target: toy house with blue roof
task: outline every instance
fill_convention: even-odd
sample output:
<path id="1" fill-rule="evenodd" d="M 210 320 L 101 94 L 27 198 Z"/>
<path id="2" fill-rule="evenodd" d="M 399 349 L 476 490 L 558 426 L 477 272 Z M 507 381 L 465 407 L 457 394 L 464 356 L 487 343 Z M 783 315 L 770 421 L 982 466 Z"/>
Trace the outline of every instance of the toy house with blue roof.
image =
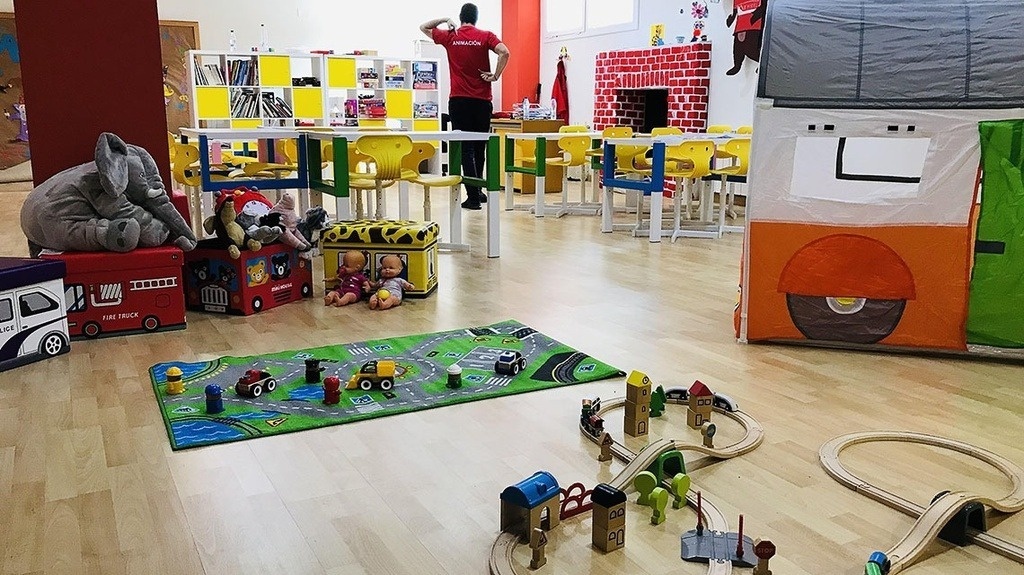
<path id="1" fill-rule="evenodd" d="M 507 486 L 501 493 L 500 527 L 502 531 L 517 534 L 525 542 L 534 528 L 540 528 L 546 531 L 551 530 L 559 524 L 559 503 L 561 491 L 556 479 L 547 471 L 539 471 L 515 485 Z"/>

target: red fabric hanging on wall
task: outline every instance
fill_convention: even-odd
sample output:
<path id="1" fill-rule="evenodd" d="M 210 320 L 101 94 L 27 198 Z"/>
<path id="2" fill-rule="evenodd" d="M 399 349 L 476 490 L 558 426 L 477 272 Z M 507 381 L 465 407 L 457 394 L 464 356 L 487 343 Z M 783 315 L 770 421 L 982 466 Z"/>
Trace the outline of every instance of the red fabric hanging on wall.
<path id="1" fill-rule="evenodd" d="M 556 118 L 564 121 L 569 124 L 569 103 L 567 81 L 565 70 L 564 60 L 560 57 L 557 66 L 557 72 L 553 85 L 551 97 L 555 104 Z"/>

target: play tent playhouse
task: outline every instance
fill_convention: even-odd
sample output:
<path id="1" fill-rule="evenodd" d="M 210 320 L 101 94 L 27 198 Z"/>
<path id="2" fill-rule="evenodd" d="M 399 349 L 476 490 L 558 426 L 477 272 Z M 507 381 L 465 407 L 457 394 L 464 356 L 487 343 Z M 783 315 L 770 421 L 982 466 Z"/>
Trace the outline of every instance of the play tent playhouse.
<path id="1" fill-rule="evenodd" d="M 754 116 L 747 229 L 737 333 L 741 340 L 802 342 L 845 347 L 874 347 L 1010 354 L 1024 342 L 1024 218 L 1024 141 L 1024 53 L 1020 36 L 1024 26 L 1024 6 L 995 0 L 880 1 L 773 0 L 769 3 Z"/>

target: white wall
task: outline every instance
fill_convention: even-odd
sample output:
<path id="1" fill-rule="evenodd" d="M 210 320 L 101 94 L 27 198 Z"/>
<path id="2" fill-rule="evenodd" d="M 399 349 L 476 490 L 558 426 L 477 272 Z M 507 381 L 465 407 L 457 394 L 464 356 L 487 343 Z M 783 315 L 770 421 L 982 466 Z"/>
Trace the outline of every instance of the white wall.
<path id="1" fill-rule="evenodd" d="M 692 36 L 694 20 L 690 13 L 692 0 L 639 0 L 639 28 L 635 30 L 573 39 L 566 38 L 549 41 L 543 39 L 545 27 L 542 5 L 542 32 L 540 80 L 542 84 L 542 97 L 546 98 L 550 95 L 560 48 L 565 45 L 571 58 L 566 64 L 571 123 L 591 124 L 593 120 L 594 69 L 598 52 L 620 49 L 639 48 L 649 44 L 650 26 L 654 24 L 665 24 L 665 43 L 675 43 L 677 36 L 684 36 L 687 43 Z M 723 0 L 718 3 L 708 1 L 709 14 L 706 23 L 705 31 L 712 46 L 712 63 L 709 102 L 709 124 L 752 125 L 753 100 L 756 89 L 756 63 L 747 59 L 740 72 L 733 76 L 726 76 L 725 72 L 732 67 L 732 31 L 724 23 L 732 8 L 732 0 Z M 543 4 L 559 0 L 542 0 Z"/>

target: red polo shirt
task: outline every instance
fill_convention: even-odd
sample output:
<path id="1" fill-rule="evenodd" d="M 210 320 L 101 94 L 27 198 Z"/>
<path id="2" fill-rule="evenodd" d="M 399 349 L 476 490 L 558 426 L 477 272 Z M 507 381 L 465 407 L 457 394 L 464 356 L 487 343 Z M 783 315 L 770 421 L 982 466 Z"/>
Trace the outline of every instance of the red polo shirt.
<path id="1" fill-rule="evenodd" d="M 451 84 L 450 97 L 467 97 L 491 101 L 492 97 L 491 83 L 480 78 L 481 71 L 490 72 L 489 52 L 501 42 L 494 33 L 479 29 L 469 24 L 464 24 L 455 30 L 436 28 L 432 29 L 432 38 L 435 43 L 444 46 L 448 55 Z"/>

